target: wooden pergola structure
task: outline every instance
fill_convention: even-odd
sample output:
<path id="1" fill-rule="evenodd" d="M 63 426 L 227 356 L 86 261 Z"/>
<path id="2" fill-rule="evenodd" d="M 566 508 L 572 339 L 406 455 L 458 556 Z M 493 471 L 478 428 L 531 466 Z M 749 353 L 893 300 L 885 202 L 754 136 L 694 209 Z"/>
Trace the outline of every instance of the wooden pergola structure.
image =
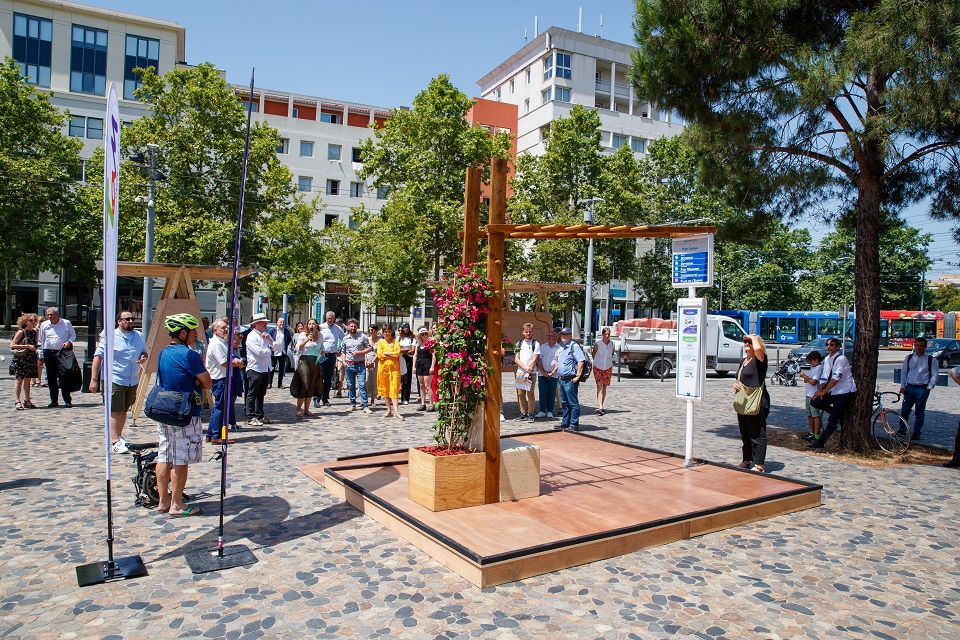
<path id="1" fill-rule="evenodd" d="M 482 168 L 470 168 L 466 172 L 462 261 L 464 265 L 478 262 L 479 238 L 487 238 L 487 275 L 493 285 L 493 299 L 487 319 L 487 361 L 491 371 L 486 384 L 486 398 L 484 413 L 484 451 L 486 455 L 485 499 L 488 504 L 498 502 L 500 494 L 500 409 L 502 401 L 501 383 L 502 333 L 503 298 L 507 290 L 503 279 L 504 267 L 504 243 L 506 239 L 529 240 L 556 239 L 663 238 L 670 238 L 716 232 L 715 226 L 607 225 L 508 224 L 506 213 L 506 194 L 508 163 L 507 159 L 493 159 L 491 165 L 491 192 L 488 225 L 481 230 L 479 222 L 482 174 Z"/>

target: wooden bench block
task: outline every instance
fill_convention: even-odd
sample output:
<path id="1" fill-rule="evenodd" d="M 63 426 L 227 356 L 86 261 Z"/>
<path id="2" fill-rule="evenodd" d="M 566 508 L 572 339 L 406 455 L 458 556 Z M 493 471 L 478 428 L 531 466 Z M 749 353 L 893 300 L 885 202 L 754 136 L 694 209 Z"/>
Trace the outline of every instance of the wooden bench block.
<path id="1" fill-rule="evenodd" d="M 502 438 L 501 443 L 500 468 L 500 501 L 511 501 L 540 496 L 540 447 L 515 438 Z"/>

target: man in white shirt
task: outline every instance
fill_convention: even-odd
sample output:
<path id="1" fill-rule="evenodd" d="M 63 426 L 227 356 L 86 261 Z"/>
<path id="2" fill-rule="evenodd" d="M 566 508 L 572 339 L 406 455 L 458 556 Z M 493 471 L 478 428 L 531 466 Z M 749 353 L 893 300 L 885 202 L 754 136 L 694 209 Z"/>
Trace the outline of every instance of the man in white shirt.
<path id="1" fill-rule="evenodd" d="M 246 369 L 247 386 L 246 411 L 249 426 L 260 426 L 273 422 L 264 415 L 263 403 L 272 370 L 272 363 L 271 356 L 278 347 L 266 330 L 267 322 L 267 316 L 262 313 L 256 313 L 251 320 L 251 328 L 246 339 L 247 364 Z"/>
<path id="2" fill-rule="evenodd" d="M 327 407 L 331 406 L 329 399 L 330 390 L 336 373 L 336 362 L 338 358 L 345 333 L 336 323 L 336 314 L 332 311 L 328 311 L 325 315 L 325 322 L 320 325 L 321 335 L 323 343 L 323 353 L 325 357 L 324 361 L 320 364 L 322 380 L 322 389 L 320 397 L 314 399 L 315 406 L 320 406 L 320 402 Z"/>
<path id="3" fill-rule="evenodd" d="M 540 410 L 535 416 L 552 418 L 558 382 L 558 355 L 562 348 L 557 342 L 557 333 L 552 327 L 547 334 L 547 343 L 539 345 L 539 356 L 537 363 L 540 373 L 538 382 L 540 398 L 539 403 Z"/>
<path id="4" fill-rule="evenodd" d="M 904 358 L 901 374 L 901 383 L 900 392 L 903 397 L 901 411 L 901 415 L 908 425 L 911 411 L 915 406 L 916 411 L 913 429 L 912 440 L 919 440 L 925 420 L 925 408 L 930 392 L 936 385 L 939 372 L 937 360 L 929 355 L 925 354 L 927 343 L 925 336 L 918 336 L 914 343 L 914 350 Z M 900 435 L 906 435 L 906 430 L 902 429 Z"/>
<path id="5" fill-rule="evenodd" d="M 517 420 L 526 420 L 530 422 L 535 422 L 535 390 L 537 374 L 537 363 L 540 343 L 533 339 L 533 324 L 528 322 L 523 325 L 522 330 L 523 339 L 517 344 L 516 359 L 517 370 L 516 375 L 516 387 L 520 414 Z"/>
<path id="6" fill-rule="evenodd" d="M 823 372 L 820 378 L 820 390 L 815 393 L 811 401 L 811 406 L 829 411 L 829 420 L 819 439 L 810 443 L 807 448 L 824 448 L 825 443 L 833 432 L 837 430 L 838 424 L 844 426 L 846 415 L 853 402 L 857 388 L 852 376 L 852 368 L 847 358 L 840 352 L 841 344 L 839 338 L 829 338 L 826 342 L 826 349 L 829 355 L 824 359 Z"/>
<path id="7" fill-rule="evenodd" d="M 73 343 L 76 339 L 76 333 L 70 321 L 60 317 L 57 308 L 51 307 L 46 310 L 45 314 L 47 319 L 40 324 L 39 331 L 39 340 L 42 350 L 42 355 L 39 359 L 40 365 L 45 365 L 50 397 L 48 408 L 58 407 L 59 378 L 61 374 L 59 362 L 60 350 L 73 349 Z M 66 407 L 72 407 L 71 392 L 63 388 L 62 395 Z"/>
<path id="8" fill-rule="evenodd" d="M 128 410 L 135 404 L 140 368 L 147 361 L 147 351 L 142 334 L 134 329 L 134 314 L 129 311 L 121 311 L 117 317 L 117 326 L 114 330 L 113 359 L 111 369 L 112 389 L 111 396 L 110 433 L 113 453 L 126 454 L 130 453 L 126 441 L 121 437 Z M 105 354 L 104 331 L 101 335 L 92 362 L 92 373 L 89 388 L 91 393 L 98 393 L 98 379 L 102 377 L 101 367 Z"/>
<path id="9" fill-rule="evenodd" d="M 214 321 L 211 327 L 212 336 L 209 341 L 205 357 L 205 366 L 212 380 L 211 390 L 214 400 L 214 405 L 211 411 L 206 436 L 206 442 L 213 444 L 223 444 L 222 435 L 222 430 L 225 424 L 231 424 L 231 429 L 242 430 L 242 427 L 234 425 L 234 416 L 228 414 L 228 407 L 232 407 L 233 403 L 228 401 L 226 390 L 228 378 L 233 372 L 233 368 L 241 366 L 242 362 L 240 358 L 231 356 L 232 347 L 228 344 L 229 328 L 229 322 L 227 318 L 221 318 Z"/>

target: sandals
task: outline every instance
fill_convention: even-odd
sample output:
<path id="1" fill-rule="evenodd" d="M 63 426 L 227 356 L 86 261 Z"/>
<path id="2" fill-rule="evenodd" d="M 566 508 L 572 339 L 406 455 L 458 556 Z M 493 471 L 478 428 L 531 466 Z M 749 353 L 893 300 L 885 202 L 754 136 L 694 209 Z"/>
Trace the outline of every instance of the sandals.
<path id="1" fill-rule="evenodd" d="M 304 412 L 302 410 L 298 409 L 296 412 L 297 417 L 302 417 L 304 416 Z"/>
<path id="2" fill-rule="evenodd" d="M 29 399 L 28 399 L 22 402 L 24 407 L 29 409 L 33 409 L 37 408 L 35 404 L 33 404 L 31 400 Z"/>
<path id="3" fill-rule="evenodd" d="M 182 511 L 178 513 L 169 512 L 170 518 L 178 518 L 194 516 L 198 516 L 203 514 L 203 510 L 201 508 L 193 506 L 188 506 Z"/>
<path id="4" fill-rule="evenodd" d="M 760 473 L 765 473 L 765 469 L 763 465 L 755 465 L 754 470 Z"/>
<path id="5" fill-rule="evenodd" d="M 23 404 L 19 400 L 15 402 L 15 409 L 19 411 L 21 411 L 25 408 Z"/>

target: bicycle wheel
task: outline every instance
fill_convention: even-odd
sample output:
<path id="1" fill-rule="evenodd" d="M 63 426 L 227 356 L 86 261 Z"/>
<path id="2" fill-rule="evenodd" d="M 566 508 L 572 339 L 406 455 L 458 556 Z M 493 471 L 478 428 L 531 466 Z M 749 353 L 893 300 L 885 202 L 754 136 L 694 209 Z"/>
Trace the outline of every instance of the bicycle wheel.
<path id="1" fill-rule="evenodd" d="M 910 445 L 910 428 L 906 420 L 896 411 L 884 409 L 875 415 L 872 424 L 872 432 L 877 446 L 886 452 L 898 455 L 904 454 Z"/>

